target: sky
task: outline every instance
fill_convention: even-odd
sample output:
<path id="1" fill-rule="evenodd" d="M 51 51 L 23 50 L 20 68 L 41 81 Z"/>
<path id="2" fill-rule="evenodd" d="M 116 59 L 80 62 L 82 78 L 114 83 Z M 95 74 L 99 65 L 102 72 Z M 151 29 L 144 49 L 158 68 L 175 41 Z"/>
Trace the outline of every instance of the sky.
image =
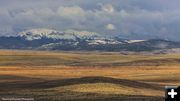
<path id="1" fill-rule="evenodd" d="M 0 36 L 4 36 L 15 35 L 20 32 L 25 30 L 39 28 L 44 28 L 55 29 L 60 31 L 71 30 L 87 31 L 96 32 L 104 36 L 117 36 L 125 38 L 134 39 L 153 39 L 158 38 L 176 41 L 180 41 L 180 8 L 179 3 L 180 5 L 180 0 L 0 0 Z"/>

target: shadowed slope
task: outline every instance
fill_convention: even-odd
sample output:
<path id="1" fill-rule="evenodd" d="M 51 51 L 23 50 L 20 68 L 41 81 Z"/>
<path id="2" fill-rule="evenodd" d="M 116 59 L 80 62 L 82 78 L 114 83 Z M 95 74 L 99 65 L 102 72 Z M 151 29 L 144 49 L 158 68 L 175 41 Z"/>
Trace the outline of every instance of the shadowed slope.
<path id="1" fill-rule="evenodd" d="M 32 97 L 33 96 L 36 100 L 37 101 L 44 101 L 48 100 L 53 101 L 163 101 L 163 97 L 159 96 L 160 95 L 154 96 L 148 95 L 141 95 L 142 93 L 140 95 L 132 93 L 136 95 L 131 95 L 130 91 L 135 92 L 132 88 L 135 88 L 141 91 L 144 89 L 152 91 L 152 90 L 157 91 L 159 91 L 163 89 L 158 85 L 153 85 L 137 81 L 121 79 L 112 78 L 108 77 L 90 77 L 74 78 L 68 79 L 50 80 L 46 80 L 35 78 L 17 76 L 9 75 L 2 75 L 0 80 L 6 79 L 9 80 L 16 80 L 12 82 L 4 82 L 0 83 L 0 87 L 1 91 L 0 92 L 0 96 L 18 96 L 22 97 L 22 96 L 26 97 L 28 96 Z M 115 93 L 111 94 L 111 93 L 107 91 L 107 94 L 102 93 L 104 92 L 93 92 L 93 90 L 92 87 L 96 87 L 93 89 L 100 89 L 100 91 L 105 91 L 114 87 L 115 88 L 111 90 L 117 89 L 119 93 Z M 120 92 L 126 90 L 126 89 L 127 88 L 128 88 L 127 92 L 129 92 L 130 94 L 124 94 L 124 92 Z M 86 89 L 86 91 L 84 92 L 80 92 L 84 89 Z M 24 82 L 19 82 L 19 80 L 21 80 Z M 89 92 L 88 89 L 92 91 L 92 92 Z M 125 87 L 125 88 L 121 88 L 121 87 Z M 104 88 L 106 89 L 102 89 L 100 88 Z"/>
<path id="2" fill-rule="evenodd" d="M 130 87 L 137 88 L 144 88 L 156 90 L 163 90 L 162 86 L 161 88 L 160 85 L 150 84 L 140 82 L 136 81 L 129 80 L 123 79 L 118 79 L 107 77 L 83 77 L 81 78 L 73 78 L 69 79 L 55 80 L 47 81 L 39 83 L 33 84 L 32 87 L 35 88 L 49 88 L 61 86 L 73 85 L 78 84 L 94 83 L 110 83 L 117 84 Z"/>
<path id="3" fill-rule="evenodd" d="M 74 85 L 79 84 L 96 83 L 108 83 L 117 84 L 130 87 L 137 88 L 143 88 L 157 90 L 163 90 L 163 89 L 160 85 L 150 84 L 145 83 L 137 81 L 123 79 L 119 79 L 107 77 L 90 77 L 74 78 L 67 79 L 51 80 L 45 80 L 36 78 L 32 78 L 16 76 L 8 76 L 10 77 L 3 75 L 5 76 L 1 76 L 2 78 L 1 79 L 2 81 L 4 77 L 7 78 L 14 78 L 14 80 L 18 80 L 13 82 L 6 82 L 0 83 L 0 88 L 8 87 L 12 88 L 16 87 L 17 88 L 33 88 L 37 89 L 58 87 L 63 86 Z M 23 82 L 17 82 L 17 81 L 22 80 Z M 24 79 L 25 79 L 24 82 L 23 80 Z M 28 82 L 29 81 L 31 82 Z"/>

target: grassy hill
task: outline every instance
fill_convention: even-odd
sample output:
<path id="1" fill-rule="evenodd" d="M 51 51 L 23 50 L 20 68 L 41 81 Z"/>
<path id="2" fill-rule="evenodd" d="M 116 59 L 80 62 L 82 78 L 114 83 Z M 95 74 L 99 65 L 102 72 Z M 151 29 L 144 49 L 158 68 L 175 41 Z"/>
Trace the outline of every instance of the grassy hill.
<path id="1" fill-rule="evenodd" d="M 109 52 L 104 53 L 94 52 L 58 52 L 36 51 L 29 51 L 7 50 L 0 50 L 0 97 L 34 98 L 35 101 L 102 101 L 164 101 L 164 85 L 180 85 L 180 54 L 149 55 L 143 55 L 139 54 L 133 55 L 125 55 L 118 53 L 113 53 Z"/>

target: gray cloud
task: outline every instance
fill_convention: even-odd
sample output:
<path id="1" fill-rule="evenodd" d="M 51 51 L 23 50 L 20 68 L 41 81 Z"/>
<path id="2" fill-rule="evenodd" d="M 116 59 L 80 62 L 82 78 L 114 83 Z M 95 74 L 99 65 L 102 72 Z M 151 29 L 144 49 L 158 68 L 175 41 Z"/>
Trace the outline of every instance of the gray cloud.
<path id="1" fill-rule="evenodd" d="M 80 30 L 84 30 L 96 32 L 106 36 L 120 36 L 133 39 L 139 39 L 160 38 L 179 41 L 180 37 L 180 27 L 179 29 L 180 23 L 180 6 L 178 5 L 180 2 L 179 0 L 118 0 L 73 0 L 0 0 L 0 35 L 16 35 L 20 31 L 36 28 L 51 28 L 59 30 L 66 30 L 71 29 Z"/>

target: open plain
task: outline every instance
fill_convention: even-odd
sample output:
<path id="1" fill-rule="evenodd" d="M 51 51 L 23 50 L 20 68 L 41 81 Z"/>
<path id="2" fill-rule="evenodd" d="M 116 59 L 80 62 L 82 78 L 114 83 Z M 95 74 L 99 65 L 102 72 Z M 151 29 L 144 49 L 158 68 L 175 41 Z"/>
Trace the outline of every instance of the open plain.
<path id="1" fill-rule="evenodd" d="M 180 54 L 164 54 L 150 55 L 134 54 L 128 55 L 118 53 L 102 52 L 57 52 L 39 51 L 5 50 L 0 50 L 0 101 L 4 98 L 33 98 L 34 101 L 164 101 L 164 86 L 169 85 L 180 85 Z"/>

